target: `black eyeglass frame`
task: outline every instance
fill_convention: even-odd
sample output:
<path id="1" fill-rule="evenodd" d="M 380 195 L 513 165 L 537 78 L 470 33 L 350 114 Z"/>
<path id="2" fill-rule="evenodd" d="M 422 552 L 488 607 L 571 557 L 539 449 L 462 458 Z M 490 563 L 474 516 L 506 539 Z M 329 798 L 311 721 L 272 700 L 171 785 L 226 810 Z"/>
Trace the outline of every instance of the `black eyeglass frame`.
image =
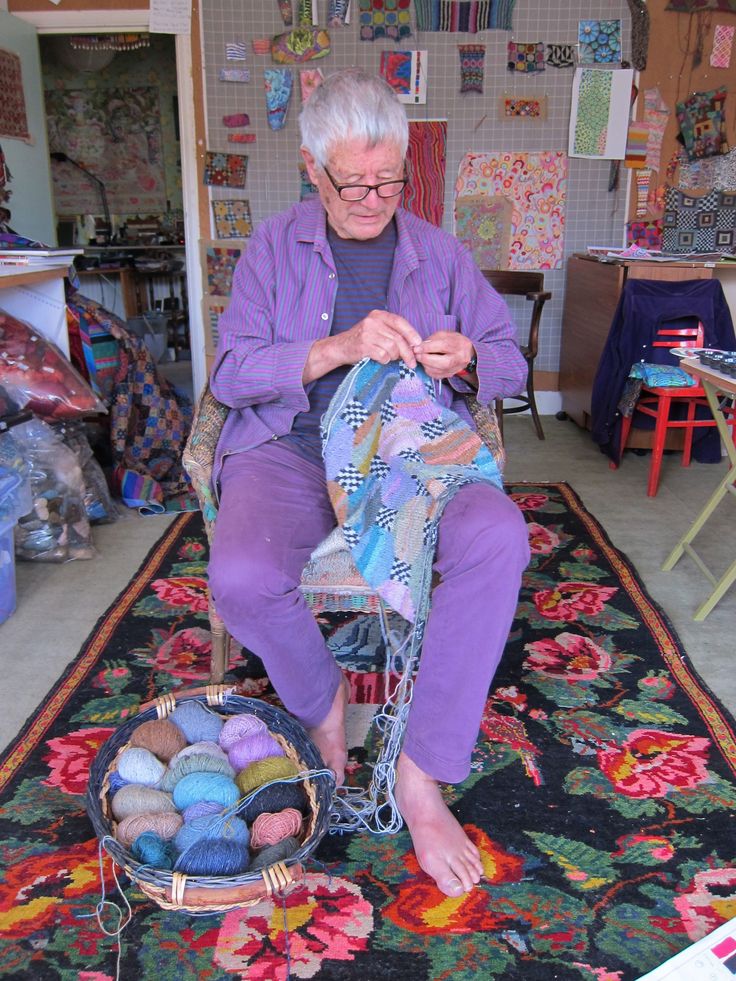
<path id="1" fill-rule="evenodd" d="M 326 167 L 322 167 L 325 173 L 341 200 L 354 203 L 364 200 L 368 196 L 371 191 L 375 191 L 380 198 L 387 199 L 398 196 L 403 193 L 405 188 L 408 183 L 408 179 L 405 172 L 403 177 L 371 185 L 357 184 L 347 184 L 339 185 L 328 171 Z M 344 198 L 342 194 L 343 190 L 350 189 L 356 190 L 360 188 L 365 192 L 360 198 Z M 391 194 L 381 194 L 379 189 L 388 185 L 392 185 L 401 183 L 401 189 Z"/>

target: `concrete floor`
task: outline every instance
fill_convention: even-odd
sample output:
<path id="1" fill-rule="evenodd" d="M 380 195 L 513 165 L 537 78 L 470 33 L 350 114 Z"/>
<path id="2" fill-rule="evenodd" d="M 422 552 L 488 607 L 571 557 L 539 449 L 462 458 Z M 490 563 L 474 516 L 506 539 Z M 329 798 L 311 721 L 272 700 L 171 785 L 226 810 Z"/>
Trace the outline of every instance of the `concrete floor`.
<path id="1" fill-rule="evenodd" d="M 702 624 L 693 622 L 692 614 L 709 592 L 709 585 L 689 558 L 684 557 L 671 573 L 660 572 L 661 564 L 715 487 L 726 466 L 693 463 L 689 469 L 681 468 L 679 455 L 665 457 L 659 496 L 650 500 L 645 493 L 649 457 L 627 454 L 622 467 L 614 473 L 587 434 L 570 422 L 544 416 L 545 441 L 536 439 L 530 417 L 516 416 L 505 419 L 505 438 L 508 455 L 506 478 L 512 481 L 567 481 L 605 528 L 613 542 L 633 562 L 652 598 L 665 610 L 700 675 L 729 710 L 736 714 L 736 673 L 734 666 L 736 615 L 736 585 Z M 95 558 L 61 565 L 20 562 L 16 565 L 17 611 L 0 628 L 0 663 L 3 669 L 0 690 L 0 748 L 8 745 L 81 647 L 96 621 L 132 577 L 146 553 L 172 520 L 169 516 L 142 517 L 127 510 L 115 524 L 94 527 Z M 734 513 L 729 513 L 730 499 L 724 502 L 699 540 L 719 575 L 733 560 Z"/>

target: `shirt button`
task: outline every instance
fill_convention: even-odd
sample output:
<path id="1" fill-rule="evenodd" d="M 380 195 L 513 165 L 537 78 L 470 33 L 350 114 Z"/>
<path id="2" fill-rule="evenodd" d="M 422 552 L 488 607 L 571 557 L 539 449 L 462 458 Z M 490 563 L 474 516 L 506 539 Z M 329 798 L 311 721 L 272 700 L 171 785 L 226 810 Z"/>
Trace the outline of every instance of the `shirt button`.
<path id="1" fill-rule="evenodd" d="M 335 274 L 334 272 L 330 272 L 328 276 L 329 279 L 335 279 Z"/>
<path id="2" fill-rule="evenodd" d="M 324 322 L 325 321 L 329 319 L 329 314 L 325 312 L 321 314 L 321 318 Z"/>

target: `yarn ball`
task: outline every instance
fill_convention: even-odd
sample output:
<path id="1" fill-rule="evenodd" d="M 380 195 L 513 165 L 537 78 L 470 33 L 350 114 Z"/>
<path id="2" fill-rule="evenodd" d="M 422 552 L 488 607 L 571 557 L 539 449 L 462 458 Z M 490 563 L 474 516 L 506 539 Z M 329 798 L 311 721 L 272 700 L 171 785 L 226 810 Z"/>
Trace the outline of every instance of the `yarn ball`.
<path id="1" fill-rule="evenodd" d="M 167 762 L 178 752 L 186 746 L 186 740 L 181 730 L 173 723 L 167 719 L 156 719 L 141 723 L 132 733 L 130 740 L 132 746 L 146 748 L 162 761 Z"/>
<path id="2" fill-rule="evenodd" d="M 275 812 L 290 808 L 298 810 L 304 814 L 309 813 L 309 803 L 302 784 L 275 783 L 261 789 L 256 795 L 239 813 L 246 822 L 252 823 L 258 815 L 264 812 Z"/>
<path id="3" fill-rule="evenodd" d="M 240 795 L 238 788 L 233 780 L 222 774 L 206 772 L 193 772 L 181 778 L 175 786 L 173 792 L 174 803 L 179 810 L 183 811 L 192 804 L 201 801 L 219 802 L 223 807 L 229 807 L 237 801 Z"/>
<path id="4" fill-rule="evenodd" d="M 253 859 L 250 866 L 250 871 L 255 871 L 267 867 L 290 857 L 298 850 L 300 844 L 297 838 L 291 836 L 286 838 L 274 845 L 263 848 Z"/>
<path id="5" fill-rule="evenodd" d="M 285 752 L 283 748 L 269 732 L 258 732 L 248 736 L 231 745 L 228 750 L 228 759 L 236 772 L 243 770 L 253 762 L 269 757 L 284 756 Z"/>
<path id="6" fill-rule="evenodd" d="M 253 823 L 251 830 L 251 844 L 254 849 L 259 849 L 263 847 L 276 844 L 285 838 L 297 836 L 301 830 L 302 816 L 300 812 L 291 807 L 277 813 L 265 812 L 259 815 Z"/>
<path id="7" fill-rule="evenodd" d="M 152 787 L 157 785 L 166 771 L 166 766 L 150 750 L 140 747 L 128 747 L 119 756 L 117 762 L 117 771 L 126 782 L 141 784 Z"/>
<path id="8" fill-rule="evenodd" d="M 139 835 L 131 845 L 131 852 L 136 859 L 143 864 L 155 868 L 169 870 L 173 868 L 175 856 L 170 842 L 166 841 L 153 831 L 146 831 Z"/>
<path id="9" fill-rule="evenodd" d="M 125 847 L 129 848 L 138 836 L 147 831 L 153 831 L 163 839 L 168 840 L 172 839 L 183 825 L 182 816 L 176 812 L 168 813 L 157 812 L 148 814 L 134 814 L 123 819 L 117 826 L 115 837 Z"/>
<path id="10" fill-rule="evenodd" d="M 192 700 L 188 700 L 179 703 L 169 717 L 171 721 L 179 727 L 186 737 L 187 742 L 192 743 L 205 740 L 217 742 L 224 722 L 221 717 L 200 702 Z"/>
<path id="11" fill-rule="evenodd" d="M 113 795 L 122 787 L 127 785 L 127 781 L 122 778 L 117 770 L 109 771 L 108 777 L 109 793 Z"/>
<path id="12" fill-rule="evenodd" d="M 242 713 L 230 717 L 225 721 L 219 736 L 219 744 L 226 752 L 236 743 L 245 738 L 256 733 L 263 733 L 268 731 L 265 723 L 256 716 L 251 714 Z"/>
<path id="13" fill-rule="evenodd" d="M 125 784 L 114 795 L 111 802 L 112 812 L 116 820 L 120 821 L 133 814 L 175 812 L 176 809 L 171 795 L 154 788 L 139 784 Z"/>
<path id="14" fill-rule="evenodd" d="M 169 765 L 173 767 L 178 760 L 192 754 L 201 754 L 209 756 L 221 758 L 227 760 L 227 753 L 214 741 L 199 741 L 186 746 L 182 749 L 169 761 Z"/>
<path id="15" fill-rule="evenodd" d="M 223 774 L 233 780 L 236 772 L 227 760 L 220 757 L 210 756 L 202 754 L 193 754 L 183 757 L 179 757 L 174 765 L 169 767 L 162 778 L 159 785 L 162 790 L 172 791 L 182 777 L 195 772 L 207 772 Z"/>
<path id="16" fill-rule="evenodd" d="M 211 801 L 198 801 L 192 804 L 181 813 L 185 823 L 195 819 L 197 817 L 222 813 L 223 808 L 221 804 Z"/>
<path id="17" fill-rule="evenodd" d="M 185 823 L 175 836 L 173 843 L 178 852 L 183 852 L 205 836 L 210 840 L 214 838 L 237 841 L 248 847 L 250 840 L 250 833 L 245 821 L 235 816 L 220 817 L 219 815 L 205 815 Z"/>
<path id="18" fill-rule="evenodd" d="M 247 846 L 237 841 L 217 838 L 206 838 L 196 842 L 176 859 L 174 870 L 191 875 L 212 876 L 231 876 L 247 871 L 250 861 L 250 854 Z"/>
<path id="19" fill-rule="evenodd" d="M 252 763 L 244 770 L 238 773 L 236 777 L 236 783 L 242 795 L 246 795 L 256 788 L 269 781 L 292 777 L 297 775 L 299 771 L 297 765 L 286 756 L 272 756 Z"/>

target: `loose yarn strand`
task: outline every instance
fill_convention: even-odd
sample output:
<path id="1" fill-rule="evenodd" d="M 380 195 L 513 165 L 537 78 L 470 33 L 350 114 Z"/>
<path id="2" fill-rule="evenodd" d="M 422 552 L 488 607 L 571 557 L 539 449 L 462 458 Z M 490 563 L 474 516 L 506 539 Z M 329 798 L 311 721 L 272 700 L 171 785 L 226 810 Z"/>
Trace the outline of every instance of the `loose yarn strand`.
<path id="1" fill-rule="evenodd" d="M 122 933 L 132 919 L 133 913 L 128 899 L 123 890 L 118 878 L 116 862 L 112 861 L 112 873 L 117 890 L 121 896 L 126 909 L 126 914 L 114 901 L 106 899 L 106 892 L 103 861 L 104 845 L 106 841 L 115 841 L 109 836 L 105 836 L 98 842 L 98 864 L 101 887 L 101 895 L 93 913 L 85 914 L 78 914 L 77 918 L 84 919 L 95 917 L 100 931 L 107 936 L 116 938 L 116 966 L 115 981 L 120 981 L 120 976 L 122 956 Z M 106 907 L 113 909 L 119 918 L 116 930 L 110 930 L 105 926 L 102 916 Z"/>

